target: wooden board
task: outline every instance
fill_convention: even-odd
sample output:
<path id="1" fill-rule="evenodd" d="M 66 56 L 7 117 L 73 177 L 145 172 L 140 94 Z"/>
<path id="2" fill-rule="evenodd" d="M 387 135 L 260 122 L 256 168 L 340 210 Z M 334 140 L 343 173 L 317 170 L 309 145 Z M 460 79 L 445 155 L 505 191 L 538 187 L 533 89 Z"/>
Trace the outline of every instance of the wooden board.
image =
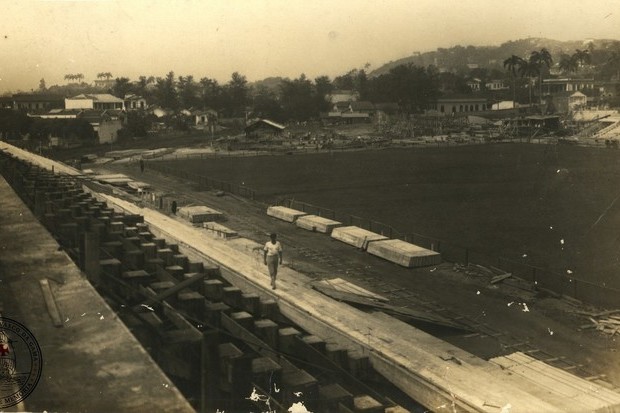
<path id="1" fill-rule="evenodd" d="M 340 291 L 357 295 L 364 297 L 386 302 L 390 300 L 385 297 L 365 289 L 355 284 L 349 282 L 341 278 L 333 278 L 335 279 L 323 280 L 316 283 Z"/>

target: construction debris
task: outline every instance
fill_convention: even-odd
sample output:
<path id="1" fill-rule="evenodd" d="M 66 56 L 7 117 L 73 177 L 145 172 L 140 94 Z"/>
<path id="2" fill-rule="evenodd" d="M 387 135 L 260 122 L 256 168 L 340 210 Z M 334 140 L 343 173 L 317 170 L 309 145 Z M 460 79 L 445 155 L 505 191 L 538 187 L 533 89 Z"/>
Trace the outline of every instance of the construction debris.
<path id="1" fill-rule="evenodd" d="M 507 272 L 503 270 L 493 266 L 487 267 L 479 264 L 469 263 L 466 265 L 455 263 L 452 269 L 457 272 L 461 272 L 469 276 L 487 277 L 491 277 L 490 282 L 491 284 L 495 284 L 504 280 L 511 277 L 512 273 Z"/>
<path id="2" fill-rule="evenodd" d="M 620 315 L 612 315 L 615 314 L 620 313 L 620 310 L 614 310 L 610 311 L 606 311 L 598 313 L 590 313 L 583 311 L 578 313 L 586 316 L 591 323 L 580 326 L 580 329 L 594 329 L 608 335 L 613 336 L 617 334 L 620 335 Z"/>

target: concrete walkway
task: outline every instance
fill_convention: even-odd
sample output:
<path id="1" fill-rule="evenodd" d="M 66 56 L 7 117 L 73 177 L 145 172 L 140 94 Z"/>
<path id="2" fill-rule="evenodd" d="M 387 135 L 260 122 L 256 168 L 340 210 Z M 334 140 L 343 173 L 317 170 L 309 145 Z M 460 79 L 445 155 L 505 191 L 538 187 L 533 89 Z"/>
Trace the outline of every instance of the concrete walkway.
<path id="1" fill-rule="evenodd" d="M 36 388 L 22 404 L 4 411 L 129 412 L 193 412 L 194 410 L 168 378 L 163 373 L 113 311 L 86 280 L 72 261 L 63 251 L 59 251 L 57 243 L 0 175 L 0 301 L 3 307 L 3 316 L 16 320 L 27 327 L 35 337 L 41 347 L 43 362 L 42 375 Z M 62 327 L 55 327 L 46 306 L 39 280 L 47 278 L 61 315 Z"/>

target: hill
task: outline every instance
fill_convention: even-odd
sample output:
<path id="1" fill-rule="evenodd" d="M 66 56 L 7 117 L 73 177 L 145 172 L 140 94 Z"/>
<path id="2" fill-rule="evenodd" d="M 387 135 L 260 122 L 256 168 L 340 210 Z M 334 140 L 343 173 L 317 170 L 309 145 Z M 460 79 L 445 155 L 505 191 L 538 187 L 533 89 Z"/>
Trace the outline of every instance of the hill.
<path id="1" fill-rule="evenodd" d="M 498 46 L 462 46 L 458 45 L 450 48 L 439 48 L 435 51 L 419 53 L 387 63 L 371 72 L 368 76 L 373 77 L 388 73 L 392 68 L 405 64 L 412 63 L 418 66 L 426 67 L 430 65 L 436 66 L 442 70 L 462 73 L 469 70 L 468 64 L 491 69 L 503 69 L 503 61 L 513 54 L 522 57 L 528 57 L 532 51 L 547 48 L 557 63 L 562 53 L 571 54 L 577 49 L 584 49 L 589 48 L 593 50 L 609 49 L 620 45 L 620 41 L 605 39 L 594 39 L 570 41 L 560 41 L 544 38 L 529 38 L 512 41 L 508 41 Z"/>

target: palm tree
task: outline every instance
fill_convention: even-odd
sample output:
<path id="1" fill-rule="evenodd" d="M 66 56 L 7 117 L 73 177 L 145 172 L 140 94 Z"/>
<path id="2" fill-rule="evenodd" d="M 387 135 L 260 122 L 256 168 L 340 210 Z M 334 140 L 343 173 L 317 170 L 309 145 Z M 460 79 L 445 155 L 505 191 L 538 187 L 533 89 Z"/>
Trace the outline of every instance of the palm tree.
<path id="1" fill-rule="evenodd" d="M 505 60 L 504 59 L 503 65 L 504 69 L 507 69 L 511 75 L 513 86 L 513 106 L 516 99 L 516 80 L 515 80 L 519 67 L 525 62 L 520 56 L 513 55 Z"/>
<path id="2" fill-rule="evenodd" d="M 576 72 L 578 68 L 578 63 L 574 55 L 572 56 L 566 54 L 562 54 L 560 58 L 559 67 L 560 70 L 564 73 Z"/>
<path id="3" fill-rule="evenodd" d="M 546 48 L 543 48 L 539 51 L 533 51 L 530 56 L 529 60 L 530 64 L 533 64 L 537 69 L 539 80 L 539 92 L 540 104 L 542 104 L 542 83 L 543 67 L 549 68 L 553 60 L 552 59 L 551 55 Z"/>
<path id="4" fill-rule="evenodd" d="M 539 72 L 539 67 L 531 61 L 531 59 L 527 60 L 523 59 L 517 70 L 519 74 L 522 78 L 527 77 L 528 78 L 529 100 L 530 108 L 532 104 L 532 78 L 538 76 Z"/>
<path id="5" fill-rule="evenodd" d="M 591 55 L 589 50 L 587 49 L 582 50 L 576 49 L 575 53 L 572 56 L 578 64 L 579 68 L 585 65 L 586 64 L 590 64 L 591 60 Z"/>

